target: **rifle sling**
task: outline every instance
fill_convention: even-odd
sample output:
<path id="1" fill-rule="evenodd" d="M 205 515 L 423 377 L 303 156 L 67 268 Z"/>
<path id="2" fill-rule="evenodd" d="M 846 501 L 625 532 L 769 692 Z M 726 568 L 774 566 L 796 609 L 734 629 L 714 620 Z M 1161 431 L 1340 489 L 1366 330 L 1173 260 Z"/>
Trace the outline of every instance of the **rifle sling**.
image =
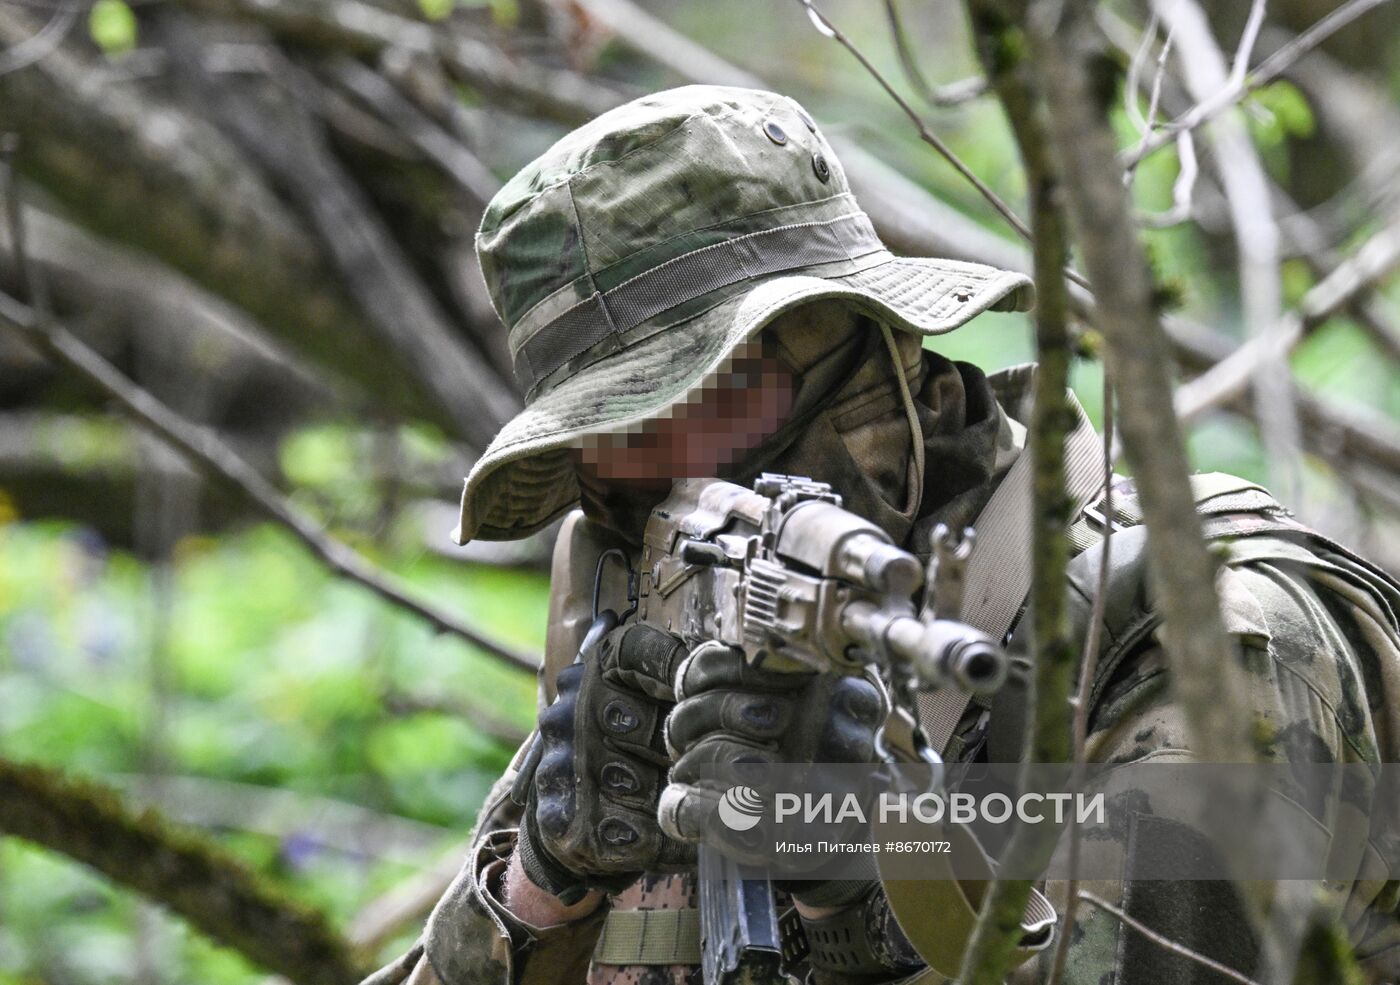
<path id="1" fill-rule="evenodd" d="M 1031 551 L 1032 483 L 1030 451 L 1026 447 L 1014 462 L 975 522 L 977 543 L 968 562 L 961 619 L 998 640 L 1004 640 L 1029 594 L 1032 578 Z M 1078 421 L 1065 440 L 1065 486 L 1072 505 L 1071 515 L 1077 515 L 1103 485 L 1102 442 L 1073 393 L 1068 396 Z M 952 687 L 918 694 L 919 722 L 932 748 L 944 752 L 971 699 L 968 694 Z"/>

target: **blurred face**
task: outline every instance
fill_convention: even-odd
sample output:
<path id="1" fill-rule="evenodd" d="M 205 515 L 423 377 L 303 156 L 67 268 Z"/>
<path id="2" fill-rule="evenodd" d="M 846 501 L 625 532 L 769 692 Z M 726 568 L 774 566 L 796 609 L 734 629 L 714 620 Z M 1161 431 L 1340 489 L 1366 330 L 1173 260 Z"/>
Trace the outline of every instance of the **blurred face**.
<path id="1" fill-rule="evenodd" d="M 719 477 L 726 473 L 784 423 L 792 409 L 795 389 L 793 375 L 777 357 L 755 342 L 739 349 L 727 367 L 709 378 L 688 401 L 672 406 L 666 416 L 649 420 L 625 432 L 589 437 L 575 451 L 576 466 L 604 482 L 639 489 L 667 489 L 675 479 Z"/>

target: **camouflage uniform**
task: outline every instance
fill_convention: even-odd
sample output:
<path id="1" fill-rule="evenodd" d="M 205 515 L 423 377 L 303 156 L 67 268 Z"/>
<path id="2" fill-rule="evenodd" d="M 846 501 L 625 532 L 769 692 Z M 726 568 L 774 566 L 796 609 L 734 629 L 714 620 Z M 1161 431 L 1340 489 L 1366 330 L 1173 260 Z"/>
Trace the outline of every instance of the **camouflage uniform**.
<path id="1" fill-rule="evenodd" d="M 638 100 L 571 134 L 510 182 L 488 209 L 478 241 L 488 285 L 509 333 L 528 407 L 486 451 L 467 481 L 458 538 L 523 536 L 583 501 L 590 518 L 570 517 L 554 561 L 555 601 L 539 700 L 550 702 L 553 674 L 573 658 L 583 631 L 577 597 L 602 549 L 639 533 L 637 505 L 579 486 L 568 450 L 588 434 L 629 428 L 695 393 L 742 340 L 771 331 L 802 380 L 792 419 L 744 467 L 815 475 L 845 495 L 847 505 L 917 551 L 936 521 L 959 527 L 975 518 L 1024 446 L 1030 372 L 1018 369 L 992 378 L 921 349 L 921 337 L 952 330 L 989 307 L 1025 307 L 1029 286 L 1022 276 L 951 261 L 895 259 L 882 249 L 851 197 L 839 164 L 810 117 L 789 99 L 745 90 L 693 87 Z M 1400 761 L 1400 670 L 1393 586 L 1342 551 L 1297 530 L 1266 495 L 1238 484 L 1202 504 L 1228 549 L 1217 588 L 1252 684 L 1247 714 L 1266 723 L 1271 758 L 1373 763 Z M 489 794 L 463 871 L 434 913 L 412 982 L 463 985 L 584 981 L 680 981 L 691 968 L 589 966 L 607 908 L 564 927 L 528 927 L 501 904 L 501 882 L 520 818 L 510 794 L 512 769 Z M 1127 527 L 1113 538 L 1113 572 L 1090 720 L 1090 759 L 1115 763 L 1189 755 L 1188 732 L 1173 702 L 1145 584 L 1141 532 Z M 1243 929 L 1227 893 L 1214 884 L 1137 884 L 1127 878 L 1088 888 L 1190 947 L 1248 967 Z M 1084 906 L 1070 952 L 1068 983 L 1215 981 L 1127 930 L 1107 913 Z M 1383 845 L 1364 855 L 1353 880 L 1333 892 L 1349 935 L 1378 977 L 1400 975 L 1400 884 L 1386 866 L 1397 846 Z M 951 747 L 963 755 L 1014 761 L 1021 751 L 1014 689 L 990 708 L 971 706 Z M 649 875 L 612 902 L 618 908 L 693 906 L 687 881 Z M 1082 639 L 1094 591 L 1099 550 L 1091 545 L 1068 571 Z M 1034 981 L 1045 974 L 1044 958 L 1021 967 L 1015 981 Z M 912 470 L 912 439 L 924 443 L 925 473 Z M 1132 500 L 1124 490 L 1116 522 L 1132 524 Z M 878 345 L 882 325 L 896 329 L 888 353 Z M 1102 531 L 1080 524 L 1081 547 Z"/>

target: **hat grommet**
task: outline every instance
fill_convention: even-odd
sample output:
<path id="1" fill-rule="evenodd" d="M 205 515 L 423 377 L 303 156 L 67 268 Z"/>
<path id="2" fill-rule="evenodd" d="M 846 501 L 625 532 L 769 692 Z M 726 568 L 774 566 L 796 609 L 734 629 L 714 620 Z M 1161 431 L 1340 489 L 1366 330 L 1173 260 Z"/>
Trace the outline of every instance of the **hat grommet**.
<path id="1" fill-rule="evenodd" d="M 786 132 L 778 122 L 770 119 L 764 123 L 763 128 L 764 132 L 773 143 L 780 146 L 785 145 L 788 141 L 788 137 Z"/>
<path id="2" fill-rule="evenodd" d="M 824 156 L 819 152 L 815 152 L 812 157 L 812 164 L 815 175 L 822 183 L 827 183 L 830 178 L 830 167 Z"/>

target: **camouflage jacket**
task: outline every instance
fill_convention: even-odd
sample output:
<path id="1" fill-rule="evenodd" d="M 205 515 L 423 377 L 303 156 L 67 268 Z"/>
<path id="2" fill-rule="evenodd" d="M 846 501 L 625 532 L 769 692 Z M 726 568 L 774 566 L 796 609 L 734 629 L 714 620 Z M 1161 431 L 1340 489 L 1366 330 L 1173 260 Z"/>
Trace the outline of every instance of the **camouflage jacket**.
<path id="1" fill-rule="evenodd" d="M 1343 550 L 1301 532 L 1263 492 L 1236 482 L 1229 493 L 1205 499 L 1204 508 L 1226 555 L 1217 584 L 1228 628 L 1241 644 L 1241 658 L 1249 672 L 1251 706 L 1238 712 L 1268 725 L 1265 756 L 1281 761 L 1400 762 L 1400 649 L 1393 607 L 1400 607 L 1400 591 Z M 426 954 L 408 979 L 416 985 L 498 985 L 582 982 L 683 982 L 695 969 L 685 967 L 615 968 L 590 961 L 607 908 L 571 925 L 537 929 L 520 922 L 500 902 L 500 882 L 513 845 L 520 812 L 508 795 L 514 772 L 509 770 L 487 797 L 466 864 L 429 923 Z M 1133 762 L 1190 755 L 1187 727 L 1168 690 L 1168 674 L 1145 584 L 1145 550 L 1129 487 L 1119 487 L 1111 576 L 1102 647 L 1091 692 L 1089 759 L 1093 762 Z M 1081 887 L 1175 941 L 1236 967 L 1250 967 L 1248 930 L 1227 882 L 1134 882 L 1129 854 L 1122 878 Z M 1081 905 L 1068 954 L 1067 985 L 1154 985 L 1225 981 L 1139 935 L 1106 910 Z M 1374 981 L 1400 980 L 1400 874 L 1386 868 L 1398 846 L 1368 846 L 1353 880 L 1327 887 L 1336 912 Z M 1019 730 L 1014 700 L 999 700 L 989 709 L 971 706 L 952 745 L 966 756 L 986 747 L 997 762 L 1017 759 Z M 557 591 L 551 610 L 551 642 L 540 690 L 541 703 L 551 700 L 552 671 L 571 660 L 583 627 L 570 623 L 566 593 Z M 1098 549 L 1089 545 L 1068 571 L 1079 637 L 1086 635 L 1097 578 Z M 993 381 L 1005 417 L 1018 418 L 1025 411 L 1027 375 L 1012 373 Z M 681 894 L 651 893 L 653 880 L 613 902 L 614 907 L 694 905 Z M 1049 950 L 1016 971 L 1013 983 L 1045 981 Z M 554 578 L 591 566 L 564 550 L 555 557 Z M 1066 885 L 1052 881 L 1044 889 L 1062 911 Z M 1096 539 L 1094 523 L 1077 525 L 1081 549 Z M 1015 425 L 1009 430 L 1018 446 L 1025 430 Z M 932 983 L 945 980 L 930 971 L 918 979 Z"/>

